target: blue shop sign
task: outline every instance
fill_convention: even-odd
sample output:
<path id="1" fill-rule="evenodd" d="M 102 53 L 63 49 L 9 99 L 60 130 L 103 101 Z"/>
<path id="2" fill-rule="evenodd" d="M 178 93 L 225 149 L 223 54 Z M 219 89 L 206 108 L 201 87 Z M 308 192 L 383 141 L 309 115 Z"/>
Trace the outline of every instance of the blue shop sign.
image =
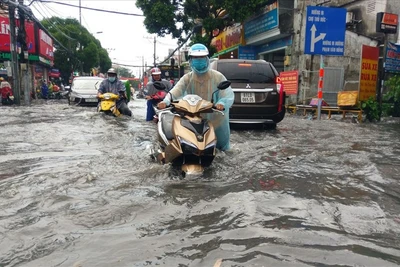
<path id="1" fill-rule="evenodd" d="M 289 36 L 287 37 L 273 41 L 270 42 L 262 45 L 258 47 L 257 52 L 259 53 L 263 53 L 271 51 L 277 49 L 292 45 L 292 38 L 293 37 Z"/>
<path id="2" fill-rule="evenodd" d="M 266 13 L 259 16 L 249 21 L 244 24 L 244 34 L 245 40 L 249 38 L 278 27 L 278 8 L 274 8 Z"/>
<path id="3" fill-rule="evenodd" d="M 390 42 L 388 42 L 385 60 L 385 72 L 398 73 L 400 73 L 400 46 Z"/>
<path id="4" fill-rule="evenodd" d="M 253 46 L 239 46 L 238 53 L 238 58 L 241 59 L 255 60 L 257 56 L 257 52 L 255 47 Z"/>

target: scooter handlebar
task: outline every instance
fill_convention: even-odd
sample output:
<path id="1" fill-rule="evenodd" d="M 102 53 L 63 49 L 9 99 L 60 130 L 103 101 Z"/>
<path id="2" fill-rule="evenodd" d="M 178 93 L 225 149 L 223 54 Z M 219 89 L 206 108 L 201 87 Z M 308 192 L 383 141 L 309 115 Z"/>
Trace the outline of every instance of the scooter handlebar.
<path id="1" fill-rule="evenodd" d="M 213 112 L 216 112 L 222 114 L 224 117 L 225 113 L 224 112 L 215 108 L 212 108 Z M 225 110 L 224 108 L 223 110 Z"/>

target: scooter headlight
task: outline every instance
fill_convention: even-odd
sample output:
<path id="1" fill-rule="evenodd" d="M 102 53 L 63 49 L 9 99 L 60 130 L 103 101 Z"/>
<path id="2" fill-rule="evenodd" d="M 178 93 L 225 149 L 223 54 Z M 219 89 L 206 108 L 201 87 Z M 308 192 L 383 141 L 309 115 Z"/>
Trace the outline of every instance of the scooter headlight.
<path id="1" fill-rule="evenodd" d="M 179 136 L 178 135 L 178 139 L 181 144 L 184 144 L 197 149 L 197 146 L 189 141 L 188 141 L 184 139 Z"/>
<path id="2" fill-rule="evenodd" d="M 110 94 L 104 94 L 104 99 L 108 100 L 112 97 L 111 96 Z"/>
<path id="3" fill-rule="evenodd" d="M 206 145 L 205 149 L 207 149 L 211 147 L 216 146 L 217 141 L 215 140 Z"/>
<path id="4" fill-rule="evenodd" d="M 198 147 L 194 144 L 178 136 L 178 139 L 180 142 L 183 153 L 183 154 L 187 155 L 191 155 L 193 154 L 197 155 L 199 152 L 199 151 Z"/>

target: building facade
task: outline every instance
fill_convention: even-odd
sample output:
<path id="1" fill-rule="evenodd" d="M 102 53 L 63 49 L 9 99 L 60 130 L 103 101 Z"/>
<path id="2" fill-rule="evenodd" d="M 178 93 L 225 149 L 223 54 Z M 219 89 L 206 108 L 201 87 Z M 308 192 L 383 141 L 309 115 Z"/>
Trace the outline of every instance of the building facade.
<path id="1" fill-rule="evenodd" d="M 22 51 L 18 44 L 17 46 L 19 71 L 16 75 L 19 80 L 21 87 L 20 93 L 23 98 L 21 98 L 21 102 L 29 103 L 31 91 L 39 85 L 42 80 L 52 77 L 59 77 L 58 71 L 51 68 L 54 64 L 53 39 L 42 29 L 35 23 L 30 21 L 25 21 L 26 41 L 28 51 Z M 2 10 L 0 17 L 0 63 L 2 71 L 1 75 L 6 78 L 10 78 L 14 75 L 12 72 L 11 64 L 13 64 L 11 60 L 10 43 L 10 23 L 7 10 Z M 16 18 L 16 25 L 19 26 L 19 22 Z"/>
<path id="2" fill-rule="evenodd" d="M 295 0 L 291 1 L 277 0 L 258 14 L 248 19 L 236 28 L 240 28 L 241 39 L 236 43 L 224 42 L 232 45 L 218 46 L 218 40 L 225 37 L 215 37 L 212 44 L 216 45 L 218 52 L 214 57 L 223 58 L 262 59 L 273 63 L 279 72 L 297 70 L 299 74 L 299 84 L 297 94 L 288 96 L 288 103 L 297 103 L 308 104 L 311 99 L 317 95 L 320 63 L 321 56 L 305 54 L 307 6 L 314 6 L 337 7 L 346 9 L 346 22 L 344 52 L 343 56 L 323 56 L 323 62 L 325 70 L 323 91 L 325 100 L 331 105 L 335 105 L 337 100 L 337 92 L 344 90 L 358 90 L 358 86 L 360 74 L 361 52 L 362 45 L 377 46 L 383 44 L 384 34 L 376 32 L 376 16 L 378 12 L 397 13 L 400 8 L 400 0 Z M 397 42 L 399 38 L 398 33 L 389 35 L 390 42 Z"/>

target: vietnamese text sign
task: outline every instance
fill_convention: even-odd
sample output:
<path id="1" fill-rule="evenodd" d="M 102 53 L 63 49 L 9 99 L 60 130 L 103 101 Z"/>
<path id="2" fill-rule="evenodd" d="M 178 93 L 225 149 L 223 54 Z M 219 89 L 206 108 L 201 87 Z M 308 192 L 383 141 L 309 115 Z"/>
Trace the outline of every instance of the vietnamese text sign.
<path id="1" fill-rule="evenodd" d="M 220 52 L 228 49 L 235 46 L 239 45 L 243 43 L 242 32 L 242 27 L 239 23 L 237 25 L 229 27 L 224 31 L 219 33 L 217 37 L 213 38 L 212 43 L 216 48 L 218 53 L 219 52 Z"/>
<path id="2" fill-rule="evenodd" d="M 297 95 L 298 89 L 298 84 L 299 80 L 298 71 L 286 71 L 280 73 L 280 77 L 283 85 L 283 88 L 286 93 L 286 95 Z"/>
<path id="3" fill-rule="evenodd" d="M 398 23 L 398 15 L 396 14 L 387 13 L 383 12 L 378 12 L 376 18 L 376 31 L 378 32 L 389 33 L 393 34 L 397 33 Z"/>
<path id="4" fill-rule="evenodd" d="M 3 52 L 10 52 L 10 31 L 9 18 L 7 17 L 0 17 L 0 51 Z M 25 23 L 26 37 L 26 42 L 29 54 L 30 53 L 36 53 L 35 40 L 34 23 L 32 22 L 26 21 Z M 16 20 L 16 26 L 20 25 L 20 24 L 19 20 Z"/>
<path id="5" fill-rule="evenodd" d="M 43 30 L 39 29 L 38 34 L 39 32 L 39 55 L 40 55 L 46 59 L 51 61 L 54 59 L 53 46 L 53 41 L 50 36 L 47 35 Z M 46 62 L 43 63 L 47 63 L 47 60 Z"/>
<path id="6" fill-rule="evenodd" d="M 255 60 L 257 55 L 256 50 L 254 46 L 239 46 L 238 58 L 240 59 L 244 59 Z"/>
<path id="7" fill-rule="evenodd" d="M 400 46 L 390 42 L 388 42 L 385 60 L 385 71 L 388 72 L 396 73 L 400 73 Z"/>
<path id="8" fill-rule="evenodd" d="M 280 48 L 284 48 L 287 46 L 293 45 L 292 44 L 292 36 L 289 36 L 287 37 L 269 42 L 260 46 L 258 46 L 257 51 L 257 53 L 263 53 L 267 52 Z"/>
<path id="9" fill-rule="evenodd" d="M 360 72 L 359 95 L 359 100 L 362 101 L 368 100 L 371 96 L 375 98 L 376 93 L 376 89 L 378 77 L 379 47 L 373 47 L 364 45 L 362 46 L 361 61 Z"/>
<path id="10" fill-rule="evenodd" d="M 343 8 L 336 8 L 316 6 L 307 6 L 306 30 L 305 45 L 305 54 L 331 55 L 334 56 L 343 56 L 345 48 L 346 17 L 347 10 Z"/>
<path id="11" fill-rule="evenodd" d="M 244 24 L 244 35 L 245 39 L 247 39 L 275 28 L 278 27 L 278 11 L 277 2 L 274 3 L 274 4 L 267 6 L 267 12 L 249 21 Z"/>

